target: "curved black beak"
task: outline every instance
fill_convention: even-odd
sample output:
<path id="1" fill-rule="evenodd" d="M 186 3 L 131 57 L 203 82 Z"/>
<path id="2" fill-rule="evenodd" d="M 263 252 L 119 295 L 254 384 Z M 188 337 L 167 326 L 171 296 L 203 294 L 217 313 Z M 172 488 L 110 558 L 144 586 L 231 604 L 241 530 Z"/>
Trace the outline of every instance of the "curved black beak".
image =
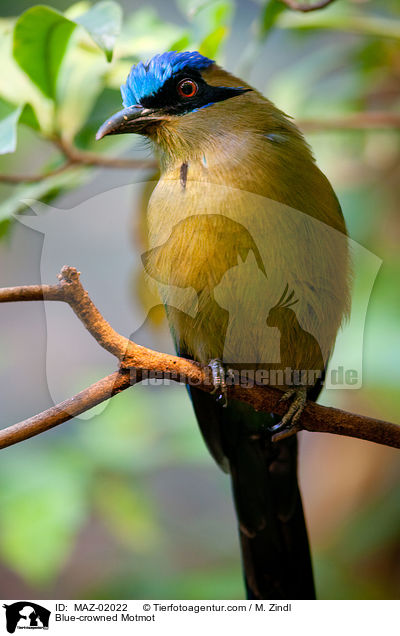
<path id="1" fill-rule="evenodd" d="M 118 112 L 111 116 L 98 130 L 96 136 L 96 140 L 99 140 L 108 135 L 130 133 L 144 133 L 146 127 L 149 122 L 149 116 L 153 111 L 145 108 L 140 105 L 133 105 Z"/>

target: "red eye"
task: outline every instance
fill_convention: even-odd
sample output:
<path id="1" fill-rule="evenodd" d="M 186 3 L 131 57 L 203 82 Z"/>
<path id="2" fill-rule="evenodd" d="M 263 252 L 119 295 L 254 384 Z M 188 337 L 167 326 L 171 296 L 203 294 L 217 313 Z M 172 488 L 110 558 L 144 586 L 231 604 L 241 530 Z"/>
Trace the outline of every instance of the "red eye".
<path id="1" fill-rule="evenodd" d="M 186 98 L 191 98 L 197 93 L 198 89 L 197 83 L 190 79 L 182 79 L 177 86 L 177 90 L 180 96 Z"/>

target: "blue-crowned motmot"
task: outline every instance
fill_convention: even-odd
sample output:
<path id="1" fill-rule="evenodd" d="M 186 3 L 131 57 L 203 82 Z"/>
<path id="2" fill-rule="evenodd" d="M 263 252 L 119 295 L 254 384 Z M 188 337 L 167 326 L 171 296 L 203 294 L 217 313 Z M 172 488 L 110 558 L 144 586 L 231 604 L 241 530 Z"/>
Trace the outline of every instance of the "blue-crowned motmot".
<path id="1" fill-rule="evenodd" d="M 142 257 L 146 273 L 158 283 L 178 353 L 211 366 L 218 393 L 217 397 L 190 386 L 191 399 L 204 439 L 217 462 L 230 473 L 239 526 L 245 581 L 249 598 L 313 598 L 315 593 L 308 540 L 297 479 L 297 441 L 294 435 L 273 443 L 272 432 L 281 426 L 294 431 L 306 399 L 316 399 L 323 383 L 324 370 L 339 328 L 349 309 L 349 261 L 345 223 L 336 197 L 326 177 L 320 172 L 302 135 L 292 121 L 259 92 L 196 52 L 168 52 L 134 66 L 121 89 L 124 109 L 105 122 L 96 135 L 98 139 L 110 134 L 139 133 L 153 141 L 160 159 L 161 176 L 151 196 L 148 211 L 150 250 Z M 245 403 L 224 400 L 226 381 L 239 382 L 252 377 L 285 389 L 285 398 L 294 397 L 286 416 L 256 412 Z M 184 304 L 177 302 L 176 289 L 186 293 Z"/>

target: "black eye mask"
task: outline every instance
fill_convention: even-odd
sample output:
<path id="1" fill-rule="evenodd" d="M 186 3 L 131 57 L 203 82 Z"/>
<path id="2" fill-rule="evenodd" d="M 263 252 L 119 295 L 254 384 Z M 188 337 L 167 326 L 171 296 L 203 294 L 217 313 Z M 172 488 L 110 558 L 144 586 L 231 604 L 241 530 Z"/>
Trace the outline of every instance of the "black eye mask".
<path id="1" fill-rule="evenodd" d="M 217 102 L 226 100 L 244 93 L 250 91 L 250 89 L 231 87 L 218 87 L 207 84 L 199 72 L 193 69 L 187 68 L 180 71 L 173 77 L 169 78 L 159 90 L 154 94 L 141 98 L 141 105 L 147 108 L 161 110 L 168 114 L 175 115 L 181 115 L 201 109 L 211 105 Z M 197 84 L 198 88 L 196 94 L 192 97 L 181 96 L 178 92 L 177 87 L 179 83 L 185 79 L 192 80 Z"/>

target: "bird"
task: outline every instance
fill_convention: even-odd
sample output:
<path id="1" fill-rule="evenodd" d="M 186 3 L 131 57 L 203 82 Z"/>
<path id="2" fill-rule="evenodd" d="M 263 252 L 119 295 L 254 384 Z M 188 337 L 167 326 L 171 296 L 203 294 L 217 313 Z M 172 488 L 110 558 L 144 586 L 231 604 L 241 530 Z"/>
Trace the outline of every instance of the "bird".
<path id="1" fill-rule="evenodd" d="M 297 476 L 299 418 L 307 400 L 316 400 L 323 385 L 325 371 L 338 331 L 350 312 L 351 265 L 346 224 L 334 190 L 318 166 L 307 142 L 293 121 L 253 86 L 223 69 L 216 62 L 195 51 L 167 51 L 134 65 L 121 89 L 123 109 L 109 117 L 99 129 L 95 138 L 118 134 L 140 134 L 150 140 L 159 159 L 160 175 L 149 200 L 147 215 L 149 247 L 142 259 L 146 274 L 159 288 L 177 353 L 211 368 L 215 394 L 188 386 L 198 424 L 209 451 L 221 468 L 230 475 L 237 519 L 246 594 L 249 599 L 314 599 L 316 594 L 308 535 Z M 241 382 L 252 373 L 266 384 L 272 379 L 285 400 L 293 400 L 284 416 L 257 411 L 245 403 L 227 397 L 229 383 Z M 317 372 L 310 384 L 294 373 L 306 370 Z M 272 439 L 278 430 L 285 433 L 279 441 Z"/>

